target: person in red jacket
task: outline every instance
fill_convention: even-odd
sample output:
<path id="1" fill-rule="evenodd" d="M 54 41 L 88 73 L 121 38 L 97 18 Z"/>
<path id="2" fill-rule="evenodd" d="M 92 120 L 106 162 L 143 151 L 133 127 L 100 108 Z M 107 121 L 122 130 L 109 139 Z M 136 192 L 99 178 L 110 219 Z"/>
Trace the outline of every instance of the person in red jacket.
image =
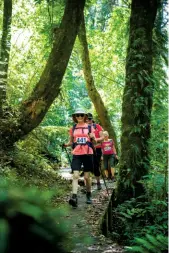
<path id="1" fill-rule="evenodd" d="M 87 123 L 91 125 L 94 129 L 94 133 L 97 140 L 97 144 L 95 144 L 94 161 L 94 174 L 96 178 L 97 184 L 97 189 L 100 190 L 101 190 L 100 175 L 100 166 L 102 154 L 101 145 L 101 140 L 102 142 L 104 138 L 103 135 L 103 129 L 100 125 L 95 123 L 93 119 L 93 115 L 90 113 L 88 113 Z"/>
<path id="2" fill-rule="evenodd" d="M 116 149 L 114 143 L 115 142 L 111 139 L 109 139 L 109 133 L 106 131 L 103 132 L 104 139 L 101 145 L 103 155 L 104 169 L 105 175 L 108 180 L 109 172 L 108 174 L 108 169 L 110 164 L 111 176 L 112 181 L 116 180 L 115 179 L 115 158 L 119 158 L 117 156 Z"/>

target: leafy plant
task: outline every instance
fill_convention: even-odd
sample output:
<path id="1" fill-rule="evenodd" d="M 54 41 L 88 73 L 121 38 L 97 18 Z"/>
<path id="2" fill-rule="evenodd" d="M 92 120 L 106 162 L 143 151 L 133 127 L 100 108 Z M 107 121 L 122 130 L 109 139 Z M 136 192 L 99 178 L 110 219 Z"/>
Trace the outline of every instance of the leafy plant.
<path id="1" fill-rule="evenodd" d="M 45 192 L 41 193 L 37 190 L 33 188 L 31 189 L 22 188 L 11 186 L 11 182 L 5 182 L 0 184 L 0 211 L 1 209 L 0 218 L 0 252 L 3 253 L 22 252 L 26 251 L 33 252 L 61 252 L 59 253 L 67 252 L 64 245 L 67 239 L 67 233 L 68 225 L 64 221 L 65 210 L 61 210 L 51 209 L 48 204 L 47 204 L 52 196 L 52 192 Z"/>
<path id="2" fill-rule="evenodd" d="M 167 221 L 168 217 L 167 212 L 167 205 L 166 201 L 162 200 L 154 200 L 156 199 L 146 201 L 146 196 L 141 196 L 137 198 L 133 198 L 130 200 L 125 202 L 117 207 L 113 212 L 113 231 L 112 236 L 113 240 L 117 240 L 120 243 L 124 245 L 133 245 L 135 237 L 143 237 L 148 233 L 155 237 L 156 234 L 160 234 L 167 235 Z"/>
<path id="3" fill-rule="evenodd" d="M 143 238 L 135 238 L 135 241 L 136 245 L 134 246 L 129 247 L 125 247 L 125 252 L 129 252 L 152 253 L 167 253 L 168 251 L 168 240 L 167 236 L 165 236 L 161 234 L 157 235 L 158 236 L 153 236 L 149 234 L 148 234 Z"/>

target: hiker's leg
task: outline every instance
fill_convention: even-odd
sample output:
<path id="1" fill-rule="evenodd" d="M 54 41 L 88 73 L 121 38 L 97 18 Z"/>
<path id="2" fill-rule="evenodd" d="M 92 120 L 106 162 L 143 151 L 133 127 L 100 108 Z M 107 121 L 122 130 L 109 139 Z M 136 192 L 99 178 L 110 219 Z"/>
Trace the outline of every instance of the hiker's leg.
<path id="1" fill-rule="evenodd" d="M 111 176 L 114 177 L 115 171 L 115 169 L 111 167 Z"/>
<path id="2" fill-rule="evenodd" d="M 72 196 L 69 201 L 69 204 L 73 207 L 77 207 L 77 201 L 78 203 L 77 198 L 78 184 L 79 174 L 81 173 L 79 173 L 81 166 L 81 161 L 80 156 L 73 155 L 72 163 L 72 167 L 71 165 L 73 171 L 72 182 Z"/>
<path id="3" fill-rule="evenodd" d="M 108 167 L 108 155 L 103 155 L 104 171 L 106 178 L 107 180 L 109 176 Z"/>
<path id="4" fill-rule="evenodd" d="M 84 173 L 84 177 L 86 184 L 86 190 L 87 192 L 91 192 L 91 181 L 90 172 L 86 172 Z"/>
<path id="5" fill-rule="evenodd" d="M 114 166 L 114 155 L 111 155 L 109 161 L 110 162 L 111 174 L 112 180 L 114 180 L 115 171 Z"/>
<path id="6" fill-rule="evenodd" d="M 91 171 L 93 171 L 93 155 L 84 155 L 83 166 L 84 164 L 84 178 L 86 182 L 86 202 L 87 204 L 91 204 L 92 203 L 91 194 L 91 189 L 92 181 L 90 175 Z"/>
<path id="7" fill-rule="evenodd" d="M 90 172 L 85 172 L 86 187 L 86 203 L 88 204 L 92 204 L 91 193 L 91 186 L 92 180 L 91 182 Z"/>
<path id="8" fill-rule="evenodd" d="M 105 176 L 107 180 L 108 178 L 108 170 L 104 170 Z"/>
<path id="9" fill-rule="evenodd" d="M 73 171 L 73 175 L 72 186 L 72 192 L 73 194 L 77 194 L 78 188 L 79 173 L 79 171 Z"/>

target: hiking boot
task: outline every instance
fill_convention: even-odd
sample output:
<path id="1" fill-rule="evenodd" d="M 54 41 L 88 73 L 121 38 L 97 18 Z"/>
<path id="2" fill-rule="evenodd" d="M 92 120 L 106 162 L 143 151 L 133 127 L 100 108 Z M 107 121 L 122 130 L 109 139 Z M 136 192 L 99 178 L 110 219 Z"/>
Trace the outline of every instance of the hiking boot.
<path id="1" fill-rule="evenodd" d="M 97 190 L 101 190 L 102 189 L 101 184 L 100 182 L 97 182 Z"/>
<path id="2" fill-rule="evenodd" d="M 78 207 L 77 206 L 77 195 L 75 194 L 73 194 L 69 201 L 69 204 L 74 208 Z"/>
<path id="3" fill-rule="evenodd" d="M 88 204 L 92 204 L 91 193 L 92 192 L 87 192 L 86 195 L 86 203 Z"/>

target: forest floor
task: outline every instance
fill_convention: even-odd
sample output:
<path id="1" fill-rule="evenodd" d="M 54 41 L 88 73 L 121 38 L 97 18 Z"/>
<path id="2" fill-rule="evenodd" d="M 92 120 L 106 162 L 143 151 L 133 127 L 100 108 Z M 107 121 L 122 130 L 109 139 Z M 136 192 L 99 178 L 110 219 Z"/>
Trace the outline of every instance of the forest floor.
<path id="1" fill-rule="evenodd" d="M 83 185 L 79 185 L 78 194 L 78 207 L 74 210 L 70 205 L 69 207 L 68 201 L 72 193 L 67 194 L 62 200 L 68 207 L 68 211 L 66 216 L 66 220 L 70 222 L 71 226 L 69 229 L 70 242 L 74 241 L 74 249 L 67 253 L 109 253 L 113 252 L 122 253 L 124 252 L 124 247 L 120 246 L 115 243 L 108 237 L 106 237 L 102 234 L 101 225 L 105 211 L 109 202 L 109 199 L 112 193 L 114 188 L 116 187 L 116 183 L 106 182 L 106 185 L 108 189 L 109 197 L 103 180 L 101 180 L 102 185 L 102 189 L 98 191 L 95 183 L 93 183 L 92 190 L 92 201 L 93 201 L 92 205 L 86 204 L 86 195 L 81 191 L 84 187 Z"/>

